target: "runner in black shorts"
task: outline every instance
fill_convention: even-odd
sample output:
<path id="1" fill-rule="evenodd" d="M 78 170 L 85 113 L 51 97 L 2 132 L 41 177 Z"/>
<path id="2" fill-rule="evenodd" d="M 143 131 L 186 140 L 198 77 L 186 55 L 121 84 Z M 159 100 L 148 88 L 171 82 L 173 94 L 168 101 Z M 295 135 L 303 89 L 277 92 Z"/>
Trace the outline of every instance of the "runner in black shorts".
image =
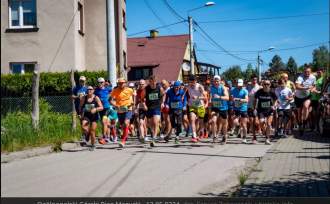
<path id="1" fill-rule="evenodd" d="M 273 113 L 275 109 L 274 106 L 277 98 L 274 92 L 272 92 L 270 88 L 271 84 L 269 80 L 265 80 L 263 84 L 263 88 L 259 90 L 255 93 L 255 96 L 254 109 L 257 110 L 261 128 L 265 133 L 266 139 L 265 144 L 270 144 L 270 135 L 273 118 Z M 254 143 L 258 142 L 254 140 L 253 143 Z"/>

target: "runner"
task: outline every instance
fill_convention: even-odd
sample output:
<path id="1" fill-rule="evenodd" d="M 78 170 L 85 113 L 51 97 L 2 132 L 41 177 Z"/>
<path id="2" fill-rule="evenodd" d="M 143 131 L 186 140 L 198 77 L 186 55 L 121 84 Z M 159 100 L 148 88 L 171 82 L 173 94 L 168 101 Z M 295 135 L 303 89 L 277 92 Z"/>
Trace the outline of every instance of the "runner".
<path id="1" fill-rule="evenodd" d="M 220 83 L 221 77 L 217 75 L 214 78 L 213 85 L 211 86 L 210 93 L 210 101 L 212 104 L 211 115 L 213 143 L 216 140 L 218 133 L 223 134 L 222 143 L 222 144 L 226 144 L 227 140 L 228 113 L 228 105 L 229 97 L 228 90 L 224 85 Z M 217 130 L 218 127 L 218 132 Z"/>
<path id="2" fill-rule="evenodd" d="M 146 115 L 148 119 L 148 123 L 150 124 L 151 130 L 151 141 L 150 146 L 153 147 L 155 146 L 155 141 L 154 141 L 159 129 L 159 124 L 161 112 L 161 108 L 164 108 L 165 93 L 163 88 L 156 85 L 156 77 L 154 76 L 150 76 L 149 79 L 149 84 L 145 89 L 147 111 Z"/>
<path id="3" fill-rule="evenodd" d="M 161 119 L 162 133 L 166 136 L 170 136 L 172 131 L 171 122 L 169 114 L 169 107 L 165 105 L 161 110 Z M 161 83 L 161 85 L 165 93 L 166 94 L 169 89 L 170 91 L 170 85 L 168 81 L 164 80 L 162 80 Z"/>
<path id="4" fill-rule="evenodd" d="M 242 79 L 238 79 L 237 82 L 237 87 L 233 89 L 231 99 L 234 103 L 234 113 L 233 122 L 234 128 L 240 126 L 241 130 L 242 131 L 240 131 L 243 136 L 242 143 L 246 144 L 247 142 L 246 138 L 247 134 L 247 117 L 248 119 L 247 110 L 248 96 L 248 92 L 243 86 L 244 84 Z"/>
<path id="5" fill-rule="evenodd" d="M 278 83 L 279 87 L 276 88 L 275 93 L 277 97 L 277 103 L 279 107 L 278 110 L 278 122 L 279 134 L 283 136 L 283 137 L 287 137 L 290 126 L 289 126 L 288 122 L 291 116 L 291 102 L 293 99 L 293 94 L 290 88 L 287 87 L 285 81 L 279 78 Z"/>
<path id="6" fill-rule="evenodd" d="M 320 103 L 321 93 L 324 83 L 323 73 L 323 69 L 321 68 L 319 69 L 318 69 L 316 78 L 317 78 L 315 85 L 315 89 L 312 90 L 311 97 L 311 104 L 312 110 L 310 119 L 311 119 L 312 128 L 315 132 L 319 132 L 319 127 L 320 111 Z"/>
<path id="7" fill-rule="evenodd" d="M 119 147 L 124 147 L 126 143 L 128 136 L 130 120 L 132 116 L 133 93 L 133 92 L 132 88 L 126 87 L 126 81 L 123 77 L 117 80 L 118 87 L 113 90 L 111 94 L 111 99 L 110 103 L 116 108 L 120 125 L 122 129 L 122 133 L 121 142 L 119 142 Z"/>
<path id="8" fill-rule="evenodd" d="M 288 130 L 288 135 L 292 135 L 292 132 L 295 125 L 296 125 L 297 115 L 298 114 L 297 111 L 294 99 L 290 101 L 291 113 L 291 115 L 288 122 L 288 127 L 291 127 Z M 287 73 L 283 73 L 281 76 L 281 78 L 284 82 L 285 83 L 287 88 L 288 88 L 293 92 L 293 98 L 296 90 L 295 85 L 292 81 L 289 80 L 288 75 Z"/>
<path id="9" fill-rule="evenodd" d="M 95 147 L 95 134 L 97 126 L 97 121 L 99 120 L 99 116 L 98 112 L 102 111 L 103 110 L 103 106 L 99 98 L 95 95 L 94 94 L 94 89 L 92 86 L 88 86 L 87 89 L 87 95 L 81 98 L 80 102 L 79 111 L 81 114 L 80 118 L 82 118 L 82 129 L 85 135 L 89 137 L 91 140 L 91 145 L 89 149 L 90 151 L 94 151 Z"/>
<path id="10" fill-rule="evenodd" d="M 108 118 L 110 106 L 109 100 L 109 96 L 112 90 L 110 86 L 105 87 L 105 79 L 101 77 L 97 79 L 98 83 L 98 87 L 95 90 L 95 95 L 99 97 L 101 101 L 103 106 L 103 110 L 100 112 L 99 113 L 102 123 L 102 137 L 99 138 L 99 142 L 100 144 L 104 144 L 108 142 L 110 142 L 110 132 L 108 128 L 110 124 Z"/>
<path id="11" fill-rule="evenodd" d="M 263 84 L 263 88 L 259 90 L 255 93 L 254 110 L 257 110 L 261 128 L 266 138 L 265 144 L 269 145 L 270 144 L 270 136 L 273 119 L 273 113 L 275 109 L 275 103 L 277 98 L 274 92 L 272 92 L 270 88 L 271 84 L 269 80 L 264 80 Z M 257 143 L 256 138 L 254 138 L 252 143 L 256 144 Z"/>
<path id="12" fill-rule="evenodd" d="M 250 89 L 248 89 L 249 95 L 248 109 L 249 123 L 249 130 L 248 132 L 252 133 L 255 138 L 256 136 L 256 129 L 260 130 L 259 129 L 259 123 L 257 115 L 255 115 L 253 109 L 254 109 L 255 93 L 261 88 L 263 88 L 257 83 L 259 78 L 255 77 L 252 79 L 252 81 Z"/>
<path id="13" fill-rule="evenodd" d="M 179 135 L 182 131 L 182 127 L 183 111 L 182 113 L 183 107 L 185 107 L 187 102 L 187 98 L 184 91 L 180 89 L 180 85 L 181 85 L 180 81 L 176 81 L 175 83 L 174 81 L 173 87 L 167 92 L 165 101 L 167 105 L 168 105 L 170 109 L 169 113 L 172 127 L 176 129 L 176 134 L 175 143 L 179 144 Z M 167 143 L 170 139 L 170 135 L 167 135 L 164 139 Z"/>
<path id="14" fill-rule="evenodd" d="M 147 133 L 146 118 L 146 113 L 147 107 L 145 103 L 145 87 L 146 85 L 145 80 L 141 79 L 139 82 L 139 84 L 138 88 L 136 92 L 135 105 L 135 111 L 138 116 L 138 124 L 139 138 L 142 143 L 148 141 L 144 141 L 148 139 L 146 137 Z"/>
<path id="15" fill-rule="evenodd" d="M 310 98 L 311 96 L 311 91 L 316 87 L 314 87 L 316 79 L 311 73 L 311 69 L 309 66 L 305 66 L 304 73 L 297 78 L 296 83 L 295 103 L 297 108 L 298 108 L 298 120 L 299 130 L 300 136 L 302 136 L 304 132 L 309 114 L 310 109 L 309 109 L 311 102 Z"/>
<path id="16" fill-rule="evenodd" d="M 190 75 L 189 77 L 188 96 L 189 101 L 188 102 L 188 108 L 190 124 L 193 133 L 192 138 L 192 142 L 198 142 L 197 134 L 197 130 L 203 133 L 203 119 L 205 115 L 205 112 L 204 101 L 207 97 L 205 96 L 205 92 L 203 86 L 198 83 L 194 75 Z"/>
<path id="17" fill-rule="evenodd" d="M 84 76 L 80 76 L 79 80 L 79 84 L 73 88 L 72 92 L 72 96 L 71 97 L 74 102 L 75 108 L 75 109 L 77 116 L 81 115 L 79 107 L 80 106 L 80 102 L 81 98 L 85 96 L 87 94 L 86 77 Z M 89 140 L 88 135 L 82 135 L 81 138 L 83 144 L 86 144 L 88 141 Z M 78 118 L 80 119 L 80 123 L 82 122 L 82 118 Z"/>
<path id="18" fill-rule="evenodd" d="M 188 137 L 190 132 L 191 132 L 191 128 L 189 124 L 189 120 L 187 108 L 187 105 L 186 105 L 184 106 L 183 107 L 183 123 L 184 129 L 186 133 L 186 135 L 184 136 Z M 188 89 L 187 90 L 188 85 L 183 83 L 182 84 L 180 89 L 184 91 L 186 97 L 187 97 L 187 93 Z"/>

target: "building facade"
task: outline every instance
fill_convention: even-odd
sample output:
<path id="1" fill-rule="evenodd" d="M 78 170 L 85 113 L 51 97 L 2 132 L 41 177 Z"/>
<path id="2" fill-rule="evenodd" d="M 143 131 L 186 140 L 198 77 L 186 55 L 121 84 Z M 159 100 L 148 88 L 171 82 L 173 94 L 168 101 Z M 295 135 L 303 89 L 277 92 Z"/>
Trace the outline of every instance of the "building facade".
<path id="1" fill-rule="evenodd" d="M 106 8 L 107 0 L 6 0 L 1 0 L 1 74 L 32 72 L 37 63 L 41 72 L 64 72 L 72 70 L 83 71 L 107 70 L 107 32 Z M 126 76 L 127 61 L 126 58 L 127 53 L 126 30 L 126 0 L 108 0 L 108 2 L 114 3 L 115 12 L 116 54 L 117 76 Z"/>

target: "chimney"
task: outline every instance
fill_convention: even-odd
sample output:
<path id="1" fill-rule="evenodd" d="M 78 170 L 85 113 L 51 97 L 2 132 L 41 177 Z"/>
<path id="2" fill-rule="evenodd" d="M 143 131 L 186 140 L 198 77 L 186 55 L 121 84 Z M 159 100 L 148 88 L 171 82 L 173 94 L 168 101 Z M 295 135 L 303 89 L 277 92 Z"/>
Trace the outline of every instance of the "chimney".
<path id="1" fill-rule="evenodd" d="M 160 32 L 154 29 L 152 30 L 150 30 L 150 37 L 152 38 L 156 38 L 158 35 L 159 33 Z"/>

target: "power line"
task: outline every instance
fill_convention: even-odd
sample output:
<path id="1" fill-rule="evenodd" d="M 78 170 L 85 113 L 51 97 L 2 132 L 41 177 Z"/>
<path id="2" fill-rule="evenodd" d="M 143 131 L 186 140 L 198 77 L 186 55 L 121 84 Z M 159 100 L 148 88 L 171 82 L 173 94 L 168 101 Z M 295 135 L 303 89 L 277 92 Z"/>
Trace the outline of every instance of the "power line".
<path id="1" fill-rule="evenodd" d="M 222 20 L 204 21 L 199 22 L 200 24 L 213 23 L 219 23 L 236 22 L 252 21 L 267 20 L 284 19 L 294 18 L 307 17 L 314 16 L 329 15 L 329 13 L 327 12 L 323 13 L 307 14 L 300 15 L 284 16 L 266 17 L 258 18 L 254 18 L 236 19 Z"/>
<path id="2" fill-rule="evenodd" d="M 148 32 L 153 29 L 160 29 L 169 27 L 175 25 L 185 22 L 187 20 L 184 20 L 180 21 L 173 23 L 157 27 L 142 31 L 126 35 L 128 36 L 132 36 Z"/>
<path id="3" fill-rule="evenodd" d="M 158 20 L 161 24 L 163 26 L 167 24 L 159 17 L 159 16 L 151 6 L 148 0 L 144 0 L 145 3 L 148 8 Z M 173 31 L 169 28 L 167 26 L 167 30 L 171 33 L 173 34 Z"/>
<path id="4" fill-rule="evenodd" d="M 287 48 L 275 49 L 267 51 L 270 52 L 274 52 L 290 50 L 301 49 L 309 47 L 317 46 L 318 45 L 322 45 L 328 43 L 328 41 L 324 41 L 326 42 L 322 42 L 311 44 L 299 46 Z M 229 52 L 234 52 L 244 54 L 244 53 L 247 54 L 257 53 L 259 51 L 257 50 L 253 50 L 248 51 L 231 51 Z M 204 52 L 209 52 L 218 53 L 222 53 L 225 51 L 213 50 L 200 49 L 197 51 Z"/>
<path id="5" fill-rule="evenodd" d="M 234 58 L 235 58 L 241 61 L 253 61 L 255 60 L 242 58 L 234 54 L 233 54 L 227 50 L 214 40 L 196 21 L 194 21 L 195 24 L 199 29 L 213 44 L 214 45 L 219 48 L 226 53 Z"/>
<path id="6" fill-rule="evenodd" d="M 167 0 L 163 0 L 164 3 L 173 15 L 175 16 L 180 20 L 185 20 L 185 18 L 184 18 L 176 12 L 174 8 L 169 4 Z"/>

